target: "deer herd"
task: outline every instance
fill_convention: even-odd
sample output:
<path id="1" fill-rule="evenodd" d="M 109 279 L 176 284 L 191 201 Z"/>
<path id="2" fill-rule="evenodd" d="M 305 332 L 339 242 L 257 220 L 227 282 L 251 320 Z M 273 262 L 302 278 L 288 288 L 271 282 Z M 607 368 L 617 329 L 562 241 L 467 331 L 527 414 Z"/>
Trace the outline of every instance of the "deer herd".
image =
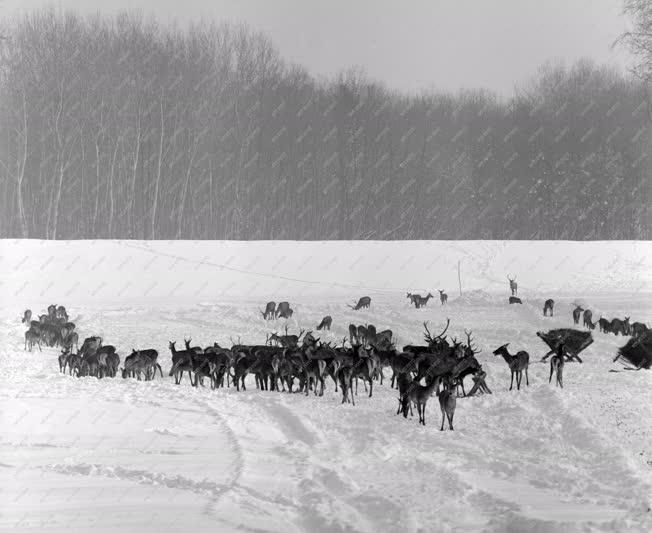
<path id="1" fill-rule="evenodd" d="M 349 325 L 347 336 L 337 343 L 323 341 L 311 331 L 302 330 L 296 335 L 274 332 L 267 335 L 264 344 L 247 345 L 232 339 L 230 347 L 223 347 L 216 342 L 207 347 L 191 346 L 192 339 L 184 339 L 184 348 L 178 349 L 174 340 L 167 342 L 173 364 L 168 374 L 178 386 L 187 372 L 191 386 L 197 387 L 207 381 L 212 389 L 234 386 L 237 391 L 246 390 L 246 377 L 252 375 L 259 390 L 295 392 L 323 396 L 327 381 L 332 381 L 335 392 L 341 392 L 341 402 L 354 405 L 360 379 L 371 399 L 376 380 L 382 386 L 385 371 L 391 372 L 390 388 L 399 390 L 397 413 L 407 417 L 416 406 L 420 424 L 425 425 L 427 403 L 433 395 L 438 397 L 442 418 L 441 431 L 447 422 L 451 431 L 458 397 L 492 393 L 485 380 L 486 374 L 475 355 L 481 352 L 474 344 L 471 332 L 465 330 L 466 340 L 461 341 L 445 336 L 451 321 L 448 320 L 441 334 L 433 335 L 424 321 L 424 344 L 408 344 L 398 350 L 392 329 L 378 330 L 373 324 Z M 126 356 L 120 369 L 120 357 L 113 345 L 104 345 L 101 336 L 90 336 L 78 348 L 78 336 L 64 306 L 49 305 L 46 313 L 33 320 L 31 310 L 25 310 L 22 322 L 28 326 L 25 336 L 25 350 L 40 346 L 60 347 L 59 370 L 72 376 L 116 377 L 121 370 L 122 377 L 147 381 L 155 379 L 157 371 L 162 379 L 163 373 L 156 349 L 134 349 Z M 510 392 L 514 385 L 520 390 L 524 373 L 527 387 L 530 356 L 526 351 L 509 352 L 507 343 L 495 349 L 492 354 L 504 358 L 511 373 Z M 537 333 L 551 348 L 549 384 L 555 375 L 556 386 L 563 387 L 564 354 L 570 352 L 563 338 L 556 339 Z M 639 321 L 631 324 L 627 318 L 608 320 L 601 318 L 597 322 L 602 332 L 647 337 L 648 327 Z M 265 321 L 293 317 L 293 311 L 288 302 L 268 302 L 261 314 Z M 576 305 L 571 314 L 575 325 L 582 315 L 584 328 L 595 329 L 591 311 Z M 406 294 L 416 309 L 426 306 L 433 295 Z M 319 331 L 331 330 L 333 318 L 327 314 L 315 328 Z M 365 296 L 349 307 L 356 310 L 370 307 L 371 297 Z M 553 316 L 554 300 L 549 299 L 544 302 L 543 315 Z M 509 278 L 511 298 L 516 297 L 517 289 L 515 278 Z M 439 289 L 441 305 L 446 305 L 448 296 Z M 474 386 L 466 393 L 465 380 L 469 376 Z M 554 330 L 550 332 L 569 331 L 579 335 L 591 336 L 576 330 Z"/>

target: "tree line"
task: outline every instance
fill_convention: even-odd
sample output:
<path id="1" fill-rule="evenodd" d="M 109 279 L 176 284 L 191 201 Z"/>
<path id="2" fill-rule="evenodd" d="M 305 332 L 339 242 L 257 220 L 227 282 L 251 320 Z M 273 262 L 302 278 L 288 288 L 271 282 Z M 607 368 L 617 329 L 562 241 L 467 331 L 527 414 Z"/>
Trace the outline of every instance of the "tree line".
<path id="1" fill-rule="evenodd" d="M 432 91 L 410 96 L 393 91 L 352 68 L 329 80 L 315 79 L 303 67 L 286 63 L 268 38 L 244 26 L 204 23 L 182 28 L 163 26 L 133 13 L 86 17 L 44 9 L 5 23 L 0 58 L 0 236 L 54 239 L 102 238 L 153 239 L 650 239 L 649 207 L 652 114 L 647 81 L 582 59 L 570 67 L 549 64 L 509 99 L 484 90 L 465 90 L 454 94 Z"/>

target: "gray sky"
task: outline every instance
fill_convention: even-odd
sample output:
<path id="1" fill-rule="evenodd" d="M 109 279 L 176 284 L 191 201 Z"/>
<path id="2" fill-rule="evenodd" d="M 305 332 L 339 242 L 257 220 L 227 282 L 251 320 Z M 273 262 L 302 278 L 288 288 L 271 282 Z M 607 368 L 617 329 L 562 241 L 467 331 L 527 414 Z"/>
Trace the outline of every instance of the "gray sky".
<path id="1" fill-rule="evenodd" d="M 278 47 L 283 58 L 307 67 L 312 74 L 330 76 L 345 68 L 359 65 L 373 79 L 382 81 L 392 88 L 413 91 L 431 87 L 453 90 L 463 87 L 485 87 L 507 95 L 536 72 L 537 67 L 547 60 L 562 61 L 568 64 L 581 57 L 589 57 L 598 62 L 624 67 L 630 58 L 624 50 L 611 50 L 610 45 L 628 23 L 621 15 L 622 0 L 269 0 L 58 0 L 54 2 L 39 0 L 4 0 L 0 5 L 0 14 L 7 15 L 45 5 L 54 5 L 86 12 L 98 11 L 112 13 L 122 9 L 139 9 L 145 14 L 154 14 L 162 21 L 184 21 L 210 18 L 243 22 L 266 33 Z"/>

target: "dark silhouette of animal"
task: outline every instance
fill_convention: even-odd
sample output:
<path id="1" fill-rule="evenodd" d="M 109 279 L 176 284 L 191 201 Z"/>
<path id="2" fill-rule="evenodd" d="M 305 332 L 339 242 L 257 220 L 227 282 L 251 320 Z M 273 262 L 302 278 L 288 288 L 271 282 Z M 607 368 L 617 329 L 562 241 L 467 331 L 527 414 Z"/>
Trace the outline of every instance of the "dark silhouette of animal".
<path id="1" fill-rule="evenodd" d="M 438 385 L 438 380 L 432 378 L 432 381 L 425 386 L 418 384 L 415 380 L 409 387 L 408 397 L 411 403 L 417 407 L 419 418 L 419 424 L 426 425 L 425 418 L 426 405 Z"/>
<path id="2" fill-rule="evenodd" d="M 430 292 L 424 297 L 422 296 L 417 294 L 413 295 L 410 295 L 411 300 L 417 309 L 422 307 L 427 306 L 428 300 L 434 296 L 430 293 Z"/>
<path id="3" fill-rule="evenodd" d="M 598 320 L 599 329 L 601 332 L 608 333 L 610 332 L 610 321 L 602 317 Z"/>
<path id="4" fill-rule="evenodd" d="M 574 324 L 579 324 L 581 313 L 585 310 L 580 306 L 576 304 L 575 303 L 576 307 L 572 312 L 572 313 Z"/>
<path id="5" fill-rule="evenodd" d="M 616 318 L 612 319 L 612 320 L 609 326 L 609 331 L 613 333 L 617 336 L 620 334 L 626 337 L 629 326 L 629 317 L 626 317 L 624 321 L 620 319 Z"/>
<path id="6" fill-rule="evenodd" d="M 593 330 L 595 326 L 596 325 L 592 324 L 592 311 L 588 309 L 585 309 L 583 315 L 583 326 L 588 328 Z"/>
<path id="7" fill-rule="evenodd" d="M 347 305 L 354 310 L 358 310 L 362 308 L 369 308 L 370 306 L 371 298 L 367 296 L 365 296 L 360 298 L 355 306 Z"/>
<path id="8" fill-rule="evenodd" d="M 507 277 L 509 281 L 509 283 L 512 297 L 517 295 L 517 288 L 518 288 L 516 280 L 516 275 L 513 279 L 508 276 Z"/>
<path id="9" fill-rule="evenodd" d="M 78 352 L 82 357 L 86 357 L 90 355 L 94 355 L 97 351 L 102 345 L 102 338 L 97 336 L 93 336 L 85 339 L 81 347 Z"/>
<path id="10" fill-rule="evenodd" d="M 24 350 L 27 350 L 29 348 L 30 353 L 36 343 L 40 351 L 42 351 L 40 343 L 40 335 L 31 329 L 26 331 L 24 335 L 25 337 L 25 346 Z"/>
<path id="11" fill-rule="evenodd" d="M 172 367 L 168 376 L 175 376 L 175 384 L 179 385 L 183 377 L 184 372 L 187 372 L 192 385 L 193 383 L 192 375 L 193 365 L 193 356 L 197 354 L 191 350 L 176 351 L 175 342 L 169 340 L 169 346 L 172 356 Z"/>
<path id="12" fill-rule="evenodd" d="M 202 348 L 198 346 L 191 347 L 190 344 L 192 340 L 192 338 L 187 339 L 186 340 L 184 336 L 184 343 L 187 351 L 192 351 L 197 354 L 203 354 L 204 352 L 203 348 Z"/>
<path id="13" fill-rule="evenodd" d="M 447 303 L 448 296 L 447 295 L 443 290 L 438 290 L 438 291 L 440 294 L 440 299 L 441 305 L 443 305 Z"/>
<path id="14" fill-rule="evenodd" d="M 32 315 L 32 311 L 29 309 L 28 309 L 24 311 L 24 314 L 22 319 L 22 323 L 29 324 L 31 321 Z"/>
<path id="15" fill-rule="evenodd" d="M 632 334 L 634 337 L 638 337 L 643 335 L 647 333 L 648 329 L 648 328 L 645 323 L 638 322 L 634 322 L 631 326 L 631 330 Z"/>
<path id="16" fill-rule="evenodd" d="M 317 330 L 321 330 L 323 329 L 328 330 L 330 331 L 332 323 L 332 317 L 329 315 L 324 317 L 320 323 L 316 328 Z"/>
<path id="17" fill-rule="evenodd" d="M 358 343 L 357 330 L 356 326 L 353 324 L 349 324 L 349 336 L 350 344 L 353 345 Z"/>
<path id="18" fill-rule="evenodd" d="M 284 318 L 289 318 L 292 316 L 293 312 L 290 306 L 289 302 L 285 301 L 279 303 L 276 309 L 276 313 L 275 315 L 277 319 L 279 317 Z"/>
<path id="19" fill-rule="evenodd" d="M 522 304 L 522 302 L 520 298 L 514 296 L 510 296 L 509 299 L 509 304 Z"/>
<path id="20" fill-rule="evenodd" d="M 551 317 L 552 316 L 553 316 L 554 303 L 555 303 L 553 299 L 548 299 L 544 302 L 543 315 L 546 317 L 549 311 Z"/>
<path id="21" fill-rule="evenodd" d="M 526 378 L 526 385 L 529 385 L 528 371 L 529 361 L 529 354 L 525 351 L 519 351 L 514 355 L 510 354 L 507 349 L 509 342 L 497 348 L 493 353 L 496 356 L 501 355 L 507 363 L 511 372 L 510 392 L 512 390 L 514 378 L 516 375 L 517 386 L 517 390 L 520 390 L 520 386 L 523 372 L 525 372 Z"/>
<path id="22" fill-rule="evenodd" d="M 409 390 L 412 383 L 412 379 L 408 372 L 399 372 L 396 378 L 397 383 L 399 392 L 399 406 L 396 414 L 402 413 L 406 419 L 410 408 Z"/>
<path id="23" fill-rule="evenodd" d="M 454 386 L 446 380 L 444 388 L 439 394 L 439 402 L 442 415 L 442 422 L 440 431 L 444 431 L 444 423 L 447 418 L 448 422 L 449 428 L 453 432 L 453 419 L 456 407 L 456 395 Z"/>
<path id="24" fill-rule="evenodd" d="M 59 320 L 65 322 L 69 321 L 68 320 L 68 315 L 65 307 L 63 306 L 58 306 L 55 312 L 55 317 Z"/>
<path id="25" fill-rule="evenodd" d="M 276 318 L 276 303 L 273 301 L 271 301 L 266 304 L 265 312 L 261 311 L 261 315 L 262 314 L 264 319 L 269 320 Z"/>
<path id="26" fill-rule="evenodd" d="M 419 308 L 419 305 L 420 295 L 417 294 L 407 293 L 407 298 L 409 298 L 412 304 L 415 305 L 416 308 Z"/>
<path id="27" fill-rule="evenodd" d="M 550 364 L 550 368 L 549 383 L 551 383 L 552 378 L 553 374 L 556 374 L 556 383 L 559 387 L 563 388 L 563 370 L 565 362 L 564 349 L 565 347 L 563 342 L 558 345 L 555 356 L 551 357 Z"/>

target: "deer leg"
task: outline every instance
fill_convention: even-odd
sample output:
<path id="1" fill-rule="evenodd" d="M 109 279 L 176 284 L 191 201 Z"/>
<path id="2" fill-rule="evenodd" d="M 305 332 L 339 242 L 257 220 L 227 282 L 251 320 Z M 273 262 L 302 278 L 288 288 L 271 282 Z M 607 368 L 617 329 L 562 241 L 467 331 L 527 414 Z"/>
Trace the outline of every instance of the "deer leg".
<path id="1" fill-rule="evenodd" d="M 526 385 L 529 386 L 528 368 L 528 367 L 525 368 L 526 381 Z"/>
<path id="2" fill-rule="evenodd" d="M 514 371 L 512 371 L 511 374 L 511 381 L 509 390 L 511 391 L 513 387 L 514 375 Z"/>
<path id="3" fill-rule="evenodd" d="M 553 369 L 552 361 L 550 367 L 549 383 L 551 383 L 552 378 L 554 371 L 554 367 Z"/>
<path id="4" fill-rule="evenodd" d="M 369 382 L 370 384 L 369 395 L 370 399 L 372 397 L 373 389 L 373 380 L 370 376 Z"/>
<path id="5" fill-rule="evenodd" d="M 446 418 L 446 414 L 444 409 L 443 408 L 441 409 L 442 415 L 442 422 L 441 426 L 440 431 L 443 431 L 444 429 L 444 425 Z"/>
<path id="6" fill-rule="evenodd" d="M 552 350 L 547 353 L 547 354 L 542 357 L 541 362 L 545 361 L 551 354 L 556 353 L 554 352 L 556 351 Z"/>
<path id="7" fill-rule="evenodd" d="M 454 412 L 449 415 L 448 416 L 449 428 L 452 432 L 454 430 L 453 425 L 453 420 Z"/>

